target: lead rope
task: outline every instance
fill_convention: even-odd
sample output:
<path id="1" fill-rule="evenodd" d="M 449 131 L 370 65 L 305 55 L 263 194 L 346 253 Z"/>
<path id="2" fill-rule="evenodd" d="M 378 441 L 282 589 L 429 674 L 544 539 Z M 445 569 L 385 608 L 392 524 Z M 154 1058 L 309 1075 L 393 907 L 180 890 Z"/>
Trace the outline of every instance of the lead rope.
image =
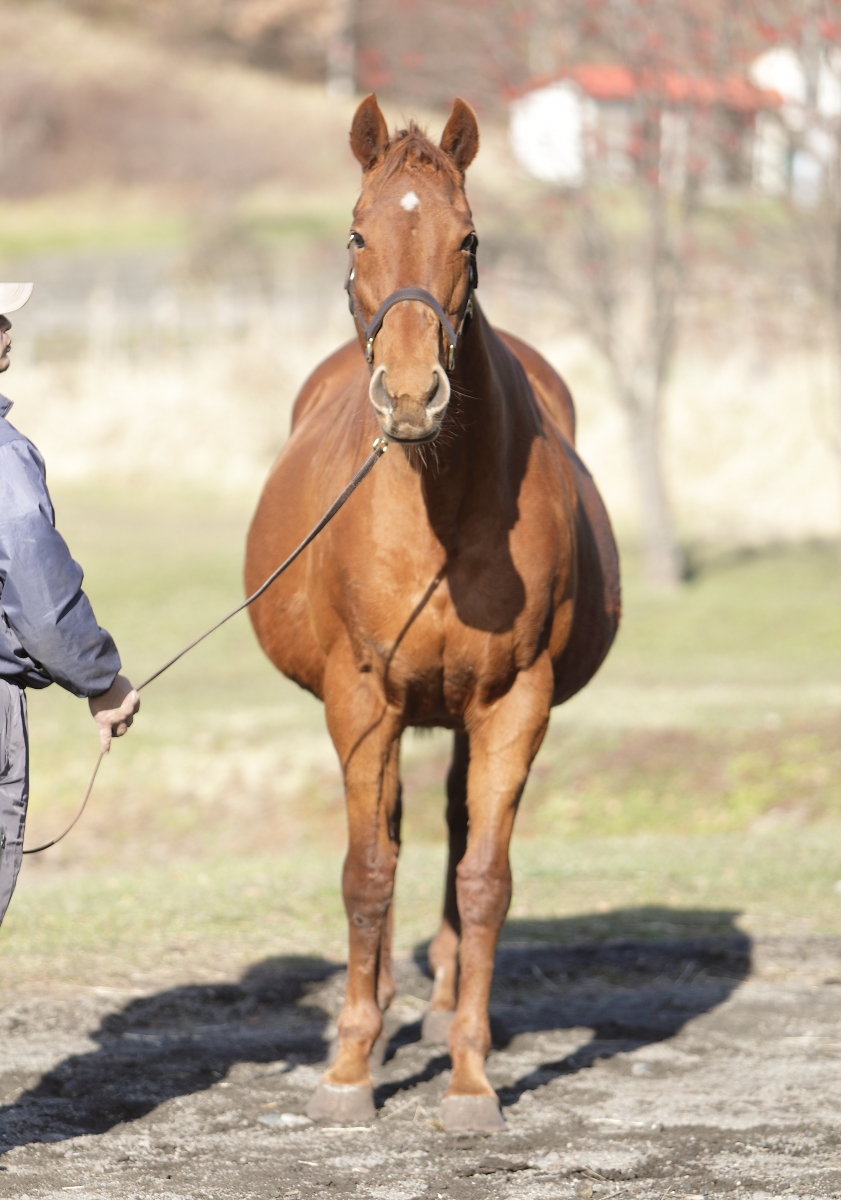
<path id="1" fill-rule="evenodd" d="M 373 450 L 345 488 L 305 538 L 289 556 L 265 581 L 256 591 L 177 653 L 143 681 L 135 690 L 139 692 L 159 677 L 190 651 L 232 618 L 255 602 L 295 560 L 335 516 L 387 449 L 389 443 L 381 436 L 374 441 Z M 104 757 L 104 752 L 100 751 L 82 803 L 75 817 L 62 833 L 50 841 L 35 848 L 22 850 L 23 855 L 39 853 L 55 845 L 67 835 L 81 818 L 93 789 L 100 766 Z"/>

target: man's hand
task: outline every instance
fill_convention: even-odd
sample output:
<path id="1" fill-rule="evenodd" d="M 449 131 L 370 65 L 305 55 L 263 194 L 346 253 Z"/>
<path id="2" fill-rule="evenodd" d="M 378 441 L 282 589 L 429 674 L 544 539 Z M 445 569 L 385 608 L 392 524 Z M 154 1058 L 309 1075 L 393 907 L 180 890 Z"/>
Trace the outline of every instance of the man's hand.
<path id="1" fill-rule="evenodd" d="M 126 733 L 140 707 L 140 697 L 128 679 L 118 674 L 109 690 L 101 695 L 89 699 L 90 710 L 99 727 L 101 750 L 104 755 L 110 751 L 111 738 L 121 736 Z"/>

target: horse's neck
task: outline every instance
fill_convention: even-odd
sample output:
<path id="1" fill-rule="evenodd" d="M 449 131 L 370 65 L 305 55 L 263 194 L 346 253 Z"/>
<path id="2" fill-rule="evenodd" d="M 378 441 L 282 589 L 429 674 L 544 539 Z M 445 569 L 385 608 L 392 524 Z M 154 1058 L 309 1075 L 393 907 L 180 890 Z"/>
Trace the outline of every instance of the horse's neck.
<path id="1" fill-rule="evenodd" d="M 512 363 L 510 353 L 475 301 L 475 317 L 458 352 L 457 366 L 452 378 L 451 418 L 447 421 L 442 450 L 446 451 L 449 445 L 460 446 L 470 462 L 480 455 L 488 468 L 501 467 L 510 454 L 512 429 L 526 414 L 522 411 L 523 399 L 517 387 L 512 387 Z"/>
<path id="2" fill-rule="evenodd" d="M 425 456 L 421 472 L 424 496 L 430 520 L 445 545 L 455 536 L 458 525 L 470 514 L 480 511 L 501 497 L 511 473 L 509 469 L 516 425 L 527 415 L 522 411 L 523 398 L 511 384 L 510 354 L 477 306 L 473 323 L 458 351 L 457 367 L 452 377 L 450 407 L 439 439 Z"/>

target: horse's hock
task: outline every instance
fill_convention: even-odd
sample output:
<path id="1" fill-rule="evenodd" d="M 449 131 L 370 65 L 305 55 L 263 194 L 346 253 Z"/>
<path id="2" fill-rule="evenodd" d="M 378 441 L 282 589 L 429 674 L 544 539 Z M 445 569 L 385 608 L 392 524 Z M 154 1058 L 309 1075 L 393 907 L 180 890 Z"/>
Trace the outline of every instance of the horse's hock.
<path id="1" fill-rule="evenodd" d="M 266 484 L 247 539 L 246 582 L 249 593 L 289 554 L 378 437 L 392 442 L 391 451 L 312 547 L 249 610 L 262 648 L 280 670 L 324 701 L 329 730 L 343 769 L 350 836 L 342 886 L 348 918 L 348 974 L 336 1049 L 307 1110 L 313 1119 L 354 1124 L 374 1117 L 373 1062 L 394 987 L 391 957 L 391 907 L 400 836 L 399 744 L 407 726 L 444 726 L 454 732 L 453 758 L 446 785 L 449 852 L 441 926 L 428 951 L 434 983 L 422 1034 L 432 1046 L 447 1045 L 452 1069 L 440 1119 L 448 1130 L 488 1132 L 503 1126 L 499 1100 L 484 1068 L 492 1037 L 488 1013 L 495 949 L 512 894 L 508 852 L 517 805 L 552 709 L 586 685 L 612 644 L 619 618 L 619 565 L 609 521 L 595 485 L 574 451 L 574 413 L 568 389 L 547 363 L 525 344 L 490 327 L 476 298 L 478 240 L 464 189 L 464 174 L 479 148 L 477 121 L 468 106 L 457 100 L 437 146 L 412 124 L 391 138 L 373 95 L 359 105 L 351 131 L 351 146 L 363 169 L 362 190 L 353 214 L 346 285 L 358 336 L 315 370 L 295 402 L 292 432 Z"/>

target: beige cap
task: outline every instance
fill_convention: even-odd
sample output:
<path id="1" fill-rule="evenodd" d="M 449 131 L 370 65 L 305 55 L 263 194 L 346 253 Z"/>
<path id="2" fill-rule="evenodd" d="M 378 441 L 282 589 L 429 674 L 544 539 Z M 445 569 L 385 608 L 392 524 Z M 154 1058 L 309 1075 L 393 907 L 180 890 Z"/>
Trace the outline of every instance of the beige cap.
<path id="1" fill-rule="evenodd" d="M 34 284 L 30 283 L 0 283 L 0 314 L 4 315 L 20 309 L 30 298 Z"/>

